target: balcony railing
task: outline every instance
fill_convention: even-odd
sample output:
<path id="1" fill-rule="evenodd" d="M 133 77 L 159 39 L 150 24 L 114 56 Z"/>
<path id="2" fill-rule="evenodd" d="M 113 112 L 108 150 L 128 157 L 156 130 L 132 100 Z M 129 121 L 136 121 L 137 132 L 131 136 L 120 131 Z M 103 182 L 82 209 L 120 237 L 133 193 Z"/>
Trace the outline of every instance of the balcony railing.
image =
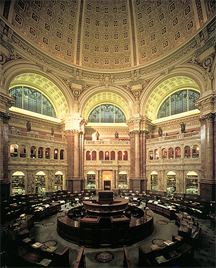
<path id="1" fill-rule="evenodd" d="M 113 140 L 109 139 L 111 140 L 94 140 L 96 141 L 89 140 L 85 140 L 85 145 L 94 145 L 92 144 L 97 145 L 97 144 L 100 145 L 104 145 L 102 144 L 106 145 L 115 144 L 121 145 L 125 144 L 128 145 L 130 144 L 130 140 Z"/>
<path id="2" fill-rule="evenodd" d="M 9 133 L 11 135 L 26 137 L 31 138 L 43 140 L 48 140 L 52 141 L 65 142 L 65 137 L 57 137 L 50 135 L 52 134 L 47 134 L 43 135 L 38 133 L 38 132 L 33 131 L 29 132 L 22 131 L 17 129 L 18 130 L 15 130 L 11 129 Z"/>
<path id="3" fill-rule="evenodd" d="M 174 135 L 171 135 L 160 137 L 147 139 L 147 143 L 152 143 L 165 141 L 170 140 L 182 139 L 186 138 L 195 137 L 199 137 L 200 135 L 200 131 L 192 131 L 194 132 L 182 133 Z"/>

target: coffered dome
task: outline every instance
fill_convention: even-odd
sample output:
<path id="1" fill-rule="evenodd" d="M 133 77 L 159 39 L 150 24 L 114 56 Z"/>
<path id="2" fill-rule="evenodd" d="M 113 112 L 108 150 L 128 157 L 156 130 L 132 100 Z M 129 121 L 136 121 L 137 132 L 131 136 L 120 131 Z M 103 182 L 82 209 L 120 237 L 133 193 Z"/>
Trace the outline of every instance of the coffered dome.
<path id="1" fill-rule="evenodd" d="M 208 1 L 202 2 L 205 7 L 206 12 L 202 12 L 201 6 L 201 1 L 173 0 L 73 0 L 69 1 L 57 0 L 36 0 L 32 1 L 24 0 L 13 1 L 9 11 L 12 12 L 11 21 L 12 27 L 30 41 L 32 44 L 42 48 L 45 52 L 54 56 L 71 65 L 75 65 L 86 68 L 99 70 L 126 69 L 151 63 L 174 51 L 193 35 L 205 22 L 214 12 L 212 1 Z"/>

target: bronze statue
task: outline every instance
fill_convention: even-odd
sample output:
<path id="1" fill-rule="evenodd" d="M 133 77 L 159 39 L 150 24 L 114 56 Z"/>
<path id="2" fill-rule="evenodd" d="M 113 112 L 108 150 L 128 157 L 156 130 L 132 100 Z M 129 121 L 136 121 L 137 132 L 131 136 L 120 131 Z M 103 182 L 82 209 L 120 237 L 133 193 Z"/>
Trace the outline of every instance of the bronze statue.
<path id="1" fill-rule="evenodd" d="M 163 131 L 160 126 L 158 129 L 159 138 L 160 137 L 162 137 Z"/>
<path id="2" fill-rule="evenodd" d="M 119 138 L 119 135 L 117 131 L 115 133 L 115 138 Z"/>
<path id="3" fill-rule="evenodd" d="M 26 124 L 27 131 L 30 132 L 31 130 L 31 123 L 28 121 Z"/>
<path id="4" fill-rule="evenodd" d="M 52 126 L 51 131 L 51 136 L 54 136 L 54 128 Z"/>
<path id="5" fill-rule="evenodd" d="M 98 131 L 96 133 L 96 140 L 99 140 L 100 135 Z"/>
<path id="6" fill-rule="evenodd" d="M 183 122 L 180 124 L 181 128 L 181 133 L 186 133 L 185 128 L 186 124 Z"/>

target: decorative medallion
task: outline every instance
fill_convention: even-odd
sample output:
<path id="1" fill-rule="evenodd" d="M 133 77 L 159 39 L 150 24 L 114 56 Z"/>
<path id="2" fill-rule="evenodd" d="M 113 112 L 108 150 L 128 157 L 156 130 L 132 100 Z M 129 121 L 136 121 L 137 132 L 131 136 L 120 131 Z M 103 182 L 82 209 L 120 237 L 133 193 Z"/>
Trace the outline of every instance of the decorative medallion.
<path id="1" fill-rule="evenodd" d="M 101 263 L 107 263 L 111 262 L 114 258 L 114 254 L 108 251 L 102 251 L 104 252 L 100 252 L 96 254 L 95 259 L 97 261 Z"/>
<path id="2" fill-rule="evenodd" d="M 167 225 L 168 223 L 168 221 L 164 220 L 158 220 L 156 223 L 160 225 Z"/>
<path id="3" fill-rule="evenodd" d="M 54 222 L 46 222 L 48 223 L 44 223 L 41 225 L 46 226 L 51 226 L 55 224 Z"/>

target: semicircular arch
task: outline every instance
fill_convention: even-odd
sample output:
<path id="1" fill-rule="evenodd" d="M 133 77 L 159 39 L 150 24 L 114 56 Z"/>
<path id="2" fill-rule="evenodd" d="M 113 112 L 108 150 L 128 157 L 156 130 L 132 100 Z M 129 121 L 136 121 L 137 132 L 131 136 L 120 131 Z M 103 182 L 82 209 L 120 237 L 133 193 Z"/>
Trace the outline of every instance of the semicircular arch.
<path id="1" fill-rule="evenodd" d="M 66 114 L 72 112 L 72 107 L 71 103 L 73 103 L 73 99 L 72 95 L 68 92 L 67 88 L 61 80 L 51 74 L 48 74 L 36 68 L 30 64 L 24 64 L 16 63 L 19 64 L 19 68 L 14 68 L 18 65 L 14 65 L 9 69 L 7 69 L 6 74 L 5 87 L 8 92 L 11 87 L 20 86 L 24 85 L 27 86 L 32 87 L 43 93 L 51 102 L 55 108 L 57 118 L 61 119 L 65 117 Z"/>
<path id="2" fill-rule="evenodd" d="M 185 73 L 175 73 L 168 76 L 161 77 L 156 79 L 156 80 L 151 83 L 148 88 L 143 95 L 141 101 L 141 112 L 146 115 L 149 119 L 154 120 L 157 118 L 157 113 L 160 106 L 165 99 L 170 95 L 176 91 L 183 89 L 192 89 L 201 92 L 200 86 L 194 78 L 190 76 Z"/>
<path id="3" fill-rule="evenodd" d="M 126 117 L 126 120 L 130 118 L 130 116 L 134 113 L 133 102 L 131 98 L 122 91 L 123 92 L 117 92 L 117 89 L 107 89 L 103 88 L 99 87 L 101 88 L 95 88 L 86 94 L 85 98 L 82 99 L 80 103 L 80 112 L 83 116 L 84 118 L 88 119 L 88 117 L 92 110 L 101 104 L 111 104 L 116 106 L 122 110 Z"/>

